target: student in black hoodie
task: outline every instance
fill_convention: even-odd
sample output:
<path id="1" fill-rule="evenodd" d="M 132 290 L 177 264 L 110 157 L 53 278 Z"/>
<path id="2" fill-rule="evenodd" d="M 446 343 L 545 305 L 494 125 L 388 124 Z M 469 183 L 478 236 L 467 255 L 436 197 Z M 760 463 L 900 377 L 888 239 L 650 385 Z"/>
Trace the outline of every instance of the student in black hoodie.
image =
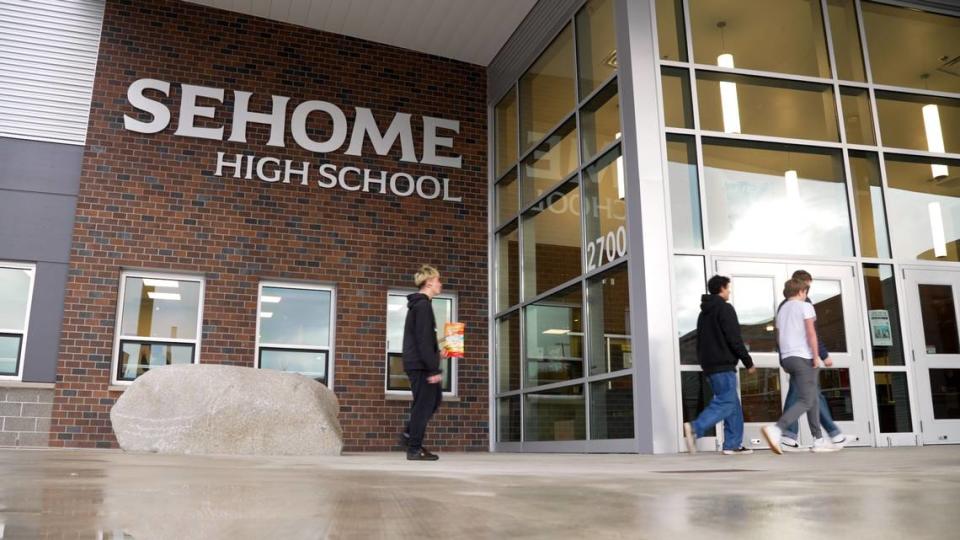
<path id="1" fill-rule="evenodd" d="M 697 323 L 697 356 L 704 373 L 707 377 L 714 395 L 709 404 L 696 419 L 683 425 L 685 442 L 689 453 L 696 453 L 695 438 L 701 437 L 711 427 L 723 419 L 724 427 L 723 455 L 740 455 L 751 454 L 752 450 L 743 445 L 743 414 L 737 391 L 737 365 L 740 360 L 752 375 L 756 370 L 741 337 L 740 327 L 734 307 L 728 303 L 730 296 L 730 278 L 714 275 L 708 282 L 708 294 L 702 295 L 701 310 Z"/>
<path id="2" fill-rule="evenodd" d="M 446 354 L 441 352 L 438 345 L 436 323 L 431 301 L 442 289 L 439 273 L 433 266 L 423 265 L 413 277 L 420 292 L 408 295 L 408 310 L 405 321 L 402 353 L 404 369 L 410 381 L 413 399 L 406 431 L 402 435 L 401 440 L 407 447 L 407 460 L 436 461 L 439 457 L 425 449 L 422 443 L 428 422 L 440 405 L 442 398 L 440 359 Z"/>

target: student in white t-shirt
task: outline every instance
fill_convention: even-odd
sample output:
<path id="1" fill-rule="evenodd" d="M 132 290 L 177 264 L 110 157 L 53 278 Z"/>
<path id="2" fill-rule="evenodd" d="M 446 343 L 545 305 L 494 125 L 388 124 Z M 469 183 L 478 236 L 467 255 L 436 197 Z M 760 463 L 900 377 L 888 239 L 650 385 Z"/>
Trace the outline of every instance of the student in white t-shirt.
<path id="1" fill-rule="evenodd" d="M 770 447 L 776 454 L 783 454 L 780 442 L 784 430 L 806 412 L 811 433 L 815 439 L 812 450 L 816 452 L 831 451 L 836 449 L 823 439 L 819 417 L 818 369 L 821 365 L 817 337 L 814 324 L 816 317 L 814 306 L 806 301 L 809 290 L 809 284 L 799 279 L 790 279 L 785 284 L 783 294 L 787 300 L 778 311 L 776 318 L 781 367 L 791 375 L 791 385 L 796 385 L 798 398 L 796 403 L 786 410 L 775 425 L 763 427 L 762 432 Z"/>

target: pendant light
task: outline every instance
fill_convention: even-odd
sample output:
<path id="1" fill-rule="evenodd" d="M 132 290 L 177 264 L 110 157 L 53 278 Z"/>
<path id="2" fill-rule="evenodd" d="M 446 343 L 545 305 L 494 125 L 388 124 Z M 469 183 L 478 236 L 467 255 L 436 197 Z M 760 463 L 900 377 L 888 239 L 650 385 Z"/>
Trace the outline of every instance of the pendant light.
<path id="1" fill-rule="evenodd" d="M 725 81 L 720 81 L 720 87 L 721 105 L 724 129 L 724 133 L 741 133 L 739 109 L 736 83 Z M 735 67 L 733 54 L 729 53 L 722 53 L 717 58 L 717 66 L 732 69 Z M 725 21 L 719 21 L 716 26 L 720 29 L 721 46 L 721 50 L 725 50 L 724 35 Z"/>
<path id="2" fill-rule="evenodd" d="M 938 105 L 930 103 L 922 107 L 922 112 L 928 149 L 929 152 L 938 153 L 945 153 L 945 148 L 939 113 Z M 932 175 L 934 179 L 946 178 L 949 174 L 948 166 L 941 164 L 931 164 Z M 924 83 L 925 89 L 927 86 L 927 80 L 930 74 L 924 74 L 920 76 Z"/>

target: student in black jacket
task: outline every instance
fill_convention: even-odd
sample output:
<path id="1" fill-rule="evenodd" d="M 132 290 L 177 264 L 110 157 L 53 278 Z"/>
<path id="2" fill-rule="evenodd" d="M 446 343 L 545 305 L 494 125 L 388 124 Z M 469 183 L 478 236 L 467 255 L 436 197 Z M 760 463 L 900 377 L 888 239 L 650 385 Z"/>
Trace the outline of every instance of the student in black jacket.
<path id="1" fill-rule="evenodd" d="M 689 453 L 696 453 L 695 438 L 701 437 L 711 427 L 723 419 L 724 425 L 723 455 L 750 455 L 753 451 L 743 445 L 743 414 L 737 391 L 737 365 L 740 360 L 752 375 L 756 370 L 741 337 L 740 327 L 734 307 L 728 303 L 730 296 L 730 279 L 716 274 L 708 282 L 708 294 L 702 296 L 701 311 L 697 323 L 697 356 L 704 373 L 707 377 L 714 395 L 709 404 L 696 419 L 683 425 L 685 442 Z"/>
<path id="2" fill-rule="evenodd" d="M 413 397 L 407 429 L 400 439 L 407 447 L 407 459 L 433 461 L 440 458 L 425 449 L 422 443 L 428 422 L 439 406 L 442 399 L 442 371 L 440 367 L 440 358 L 446 355 L 439 350 L 436 323 L 431 301 L 442 289 L 439 273 L 433 266 L 423 265 L 415 275 L 415 282 L 420 292 L 408 295 L 408 310 L 405 321 L 402 353 L 404 369 L 410 381 Z"/>

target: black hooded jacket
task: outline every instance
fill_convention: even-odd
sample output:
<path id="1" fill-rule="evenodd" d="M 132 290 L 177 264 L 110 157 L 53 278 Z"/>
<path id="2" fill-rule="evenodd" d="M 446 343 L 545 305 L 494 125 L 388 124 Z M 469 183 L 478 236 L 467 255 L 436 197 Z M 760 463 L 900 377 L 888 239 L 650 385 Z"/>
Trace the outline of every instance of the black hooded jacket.
<path id="1" fill-rule="evenodd" d="M 736 371 L 738 360 L 743 361 L 745 367 L 749 368 L 753 367 L 753 362 L 741 338 L 740 327 L 734 307 L 718 295 L 706 294 L 702 296 L 701 310 L 697 323 L 697 356 L 704 373 L 708 374 L 726 371 Z"/>
<path id="2" fill-rule="evenodd" d="M 432 375 L 441 374 L 439 351 L 435 318 L 430 298 L 422 293 L 415 293 L 407 296 L 408 300 L 408 311 L 405 320 L 402 357 L 405 371 L 425 371 Z"/>

